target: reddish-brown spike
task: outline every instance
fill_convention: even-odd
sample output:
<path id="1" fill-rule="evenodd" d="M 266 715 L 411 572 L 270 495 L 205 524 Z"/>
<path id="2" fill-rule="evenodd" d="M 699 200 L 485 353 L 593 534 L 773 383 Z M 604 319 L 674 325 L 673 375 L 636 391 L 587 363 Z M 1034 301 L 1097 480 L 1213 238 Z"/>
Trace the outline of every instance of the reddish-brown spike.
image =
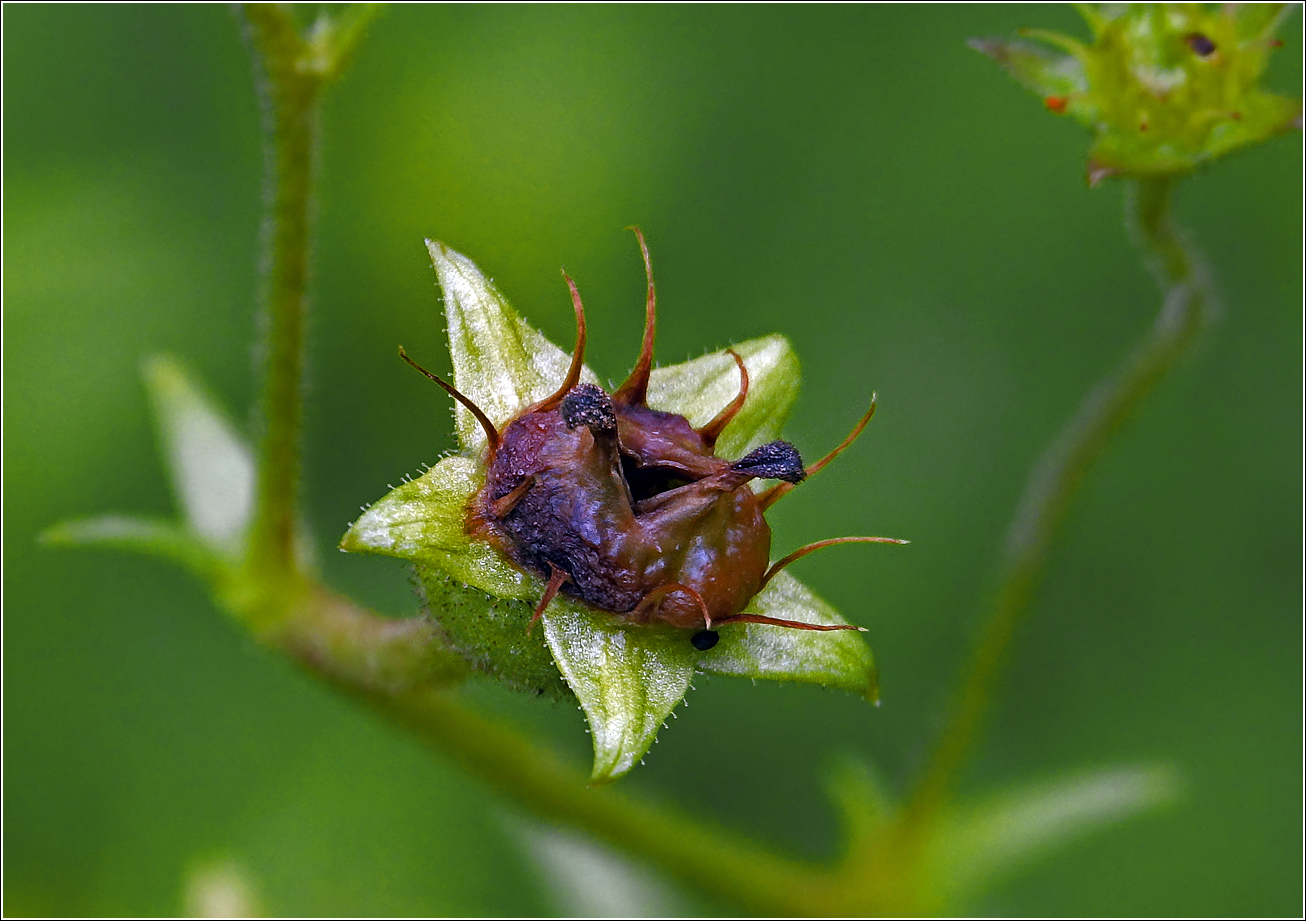
<path id="1" fill-rule="evenodd" d="M 550 562 L 551 576 L 544 593 L 534 612 L 526 631 L 529 635 L 549 604 L 557 594 L 563 583 L 569 579 L 568 574 L 554 565 Z"/>
<path id="2" fill-rule="evenodd" d="M 866 632 L 865 628 L 849 624 L 832 625 L 820 624 L 813 624 L 752 614 L 736 614 L 716 621 L 716 626 L 739 622 L 765 624 L 796 629 L 822 631 L 845 630 L 855 630 L 861 632 Z"/>
<path id="3" fill-rule="evenodd" d="M 737 396 L 713 419 L 697 431 L 709 447 L 713 447 L 722 432 L 743 407 L 749 388 L 749 376 L 743 360 L 739 354 L 733 350 L 728 350 L 728 354 L 734 359 L 740 374 L 740 384 Z"/>
<path id="4" fill-rule="evenodd" d="M 691 596 L 702 610 L 707 630 L 711 629 L 713 624 L 705 602 L 700 593 L 689 586 L 676 582 L 659 585 L 646 593 L 629 615 L 639 622 L 647 622 L 656 611 L 657 606 L 666 595 L 676 591 L 682 591 Z"/>
<path id="5" fill-rule="evenodd" d="M 886 538 L 882 537 L 842 537 L 815 542 L 802 547 L 772 565 L 765 574 L 762 580 L 762 586 L 766 585 L 775 574 L 793 562 L 810 553 L 828 546 L 846 543 L 872 543 L 909 544 L 908 540 Z"/>
<path id="6" fill-rule="evenodd" d="M 810 477 L 820 471 L 853 442 L 865 428 L 875 413 L 877 404 L 877 395 L 873 393 L 869 409 L 840 444 L 820 460 L 806 468 L 806 476 Z M 782 482 L 759 494 L 758 501 L 763 510 L 767 509 L 782 497 L 792 490 L 795 484 L 786 482 Z"/>
<path id="7" fill-rule="evenodd" d="M 490 509 L 494 518 L 501 520 L 505 518 L 530 489 L 536 477 L 532 474 L 526 477 L 522 482 L 508 493 L 490 503 Z"/>
<path id="8" fill-rule="evenodd" d="M 613 395 L 614 404 L 623 405 L 641 405 L 645 403 L 652 366 L 655 328 L 656 298 L 650 259 L 645 239 L 640 229 L 633 226 L 629 228 L 637 237 L 646 270 L 647 284 L 647 293 L 645 327 L 641 350 L 638 360 L 629 377 Z"/>
<path id="9" fill-rule="evenodd" d="M 576 318 L 577 332 L 576 342 L 567 376 L 557 391 L 534 407 L 536 411 L 552 409 L 579 383 L 584 357 L 586 342 L 586 325 L 583 305 L 575 282 L 563 271 L 563 276 L 570 290 Z"/>
<path id="10" fill-rule="evenodd" d="M 422 367 L 408 356 L 402 346 L 399 346 L 399 355 L 409 365 L 436 383 L 470 411 L 485 431 L 489 447 L 489 453 L 492 458 L 497 450 L 500 439 L 495 426 L 482 410 L 471 400 L 441 378 Z"/>

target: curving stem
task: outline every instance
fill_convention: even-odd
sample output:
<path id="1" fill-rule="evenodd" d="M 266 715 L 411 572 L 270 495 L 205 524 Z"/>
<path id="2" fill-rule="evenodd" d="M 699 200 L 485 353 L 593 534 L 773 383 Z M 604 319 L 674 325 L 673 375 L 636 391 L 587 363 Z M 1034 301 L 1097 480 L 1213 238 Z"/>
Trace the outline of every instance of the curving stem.
<path id="1" fill-rule="evenodd" d="M 1006 538 L 1002 556 L 1000 581 L 950 720 L 927 771 L 916 788 L 907 813 L 907 825 L 915 826 L 944 800 L 980 728 L 998 678 L 1006 664 L 1013 635 L 1029 610 L 1030 600 L 1041 579 L 1050 548 L 1070 510 L 1084 476 L 1134 410 L 1191 347 L 1211 314 L 1210 284 L 1203 264 L 1170 222 L 1171 182 L 1169 178 L 1137 179 L 1128 202 L 1129 228 L 1164 292 L 1163 306 L 1152 328 L 1120 366 L 1090 389 L 1073 417 L 1047 449 L 1031 473 Z"/>

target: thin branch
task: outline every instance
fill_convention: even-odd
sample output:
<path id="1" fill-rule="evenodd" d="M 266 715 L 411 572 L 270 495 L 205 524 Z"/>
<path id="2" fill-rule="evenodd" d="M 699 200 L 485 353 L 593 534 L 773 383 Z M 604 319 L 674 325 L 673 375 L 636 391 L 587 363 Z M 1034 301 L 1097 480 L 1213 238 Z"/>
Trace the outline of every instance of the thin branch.
<path id="1" fill-rule="evenodd" d="M 426 618 L 400 620 L 378 616 L 320 588 L 311 587 L 288 601 L 290 615 L 261 638 L 338 688 L 364 700 L 430 744 L 494 790 L 539 817 L 585 831 L 705 891 L 771 915 L 820 913 L 842 890 L 825 871 L 776 856 L 752 842 L 665 806 L 643 802 L 608 788 L 590 788 L 588 775 L 514 730 L 480 716 L 459 702 L 449 689 L 467 675 L 468 668 L 459 657 L 442 646 L 434 623 Z M 248 620 L 247 612 L 236 611 L 237 618 Z"/>
<path id="2" fill-rule="evenodd" d="M 1151 330 L 1120 367 L 1094 386 L 1032 472 L 1006 538 L 1000 582 L 953 714 L 934 757 L 910 804 L 907 821 L 914 824 L 941 804 L 960 769 L 982 723 L 996 683 L 1007 662 L 1012 637 L 1029 610 L 1031 597 L 1041 580 L 1050 548 L 1064 521 L 1085 475 L 1130 415 L 1195 342 L 1210 313 L 1209 284 L 1199 258 L 1184 242 L 1170 221 L 1170 179 L 1138 179 L 1129 207 L 1131 230 L 1165 293 L 1162 309 Z"/>
<path id="3" fill-rule="evenodd" d="M 373 698 L 378 707 L 416 732 L 496 792 L 546 820 L 586 832 L 700 890 L 731 901 L 754 912 L 769 915 L 822 914 L 831 880 L 821 868 L 804 865 L 775 855 L 747 839 L 688 816 L 668 806 L 641 801 L 609 788 L 588 788 L 588 775 L 517 732 L 486 719 L 439 692 Z"/>

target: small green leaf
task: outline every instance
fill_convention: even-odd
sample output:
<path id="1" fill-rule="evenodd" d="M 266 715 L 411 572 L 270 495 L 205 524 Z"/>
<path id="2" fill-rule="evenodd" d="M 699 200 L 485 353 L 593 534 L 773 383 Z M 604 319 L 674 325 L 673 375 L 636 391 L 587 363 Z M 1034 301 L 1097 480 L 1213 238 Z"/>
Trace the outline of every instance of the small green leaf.
<path id="1" fill-rule="evenodd" d="M 978 805 L 961 808 L 940 820 L 929 859 L 930 874 L 941 894 L 954 903 L 967 898 L 999 878 L 1014 874 L 1040 857 L 1093 830 L 1115 824 L 1175 800 L 1180 786 L 1175 771 L 1164 767 L 1119 767 L 1100 769 L 998 795 Z"/>
<path id="2" fill-rule="evenodd" d="M 885 824 L 895 813 L 897 805 L 881 775 L 862 757 L 846 754 L 835 761 L 825 772 L 825 785 L 828 793 L 838 810 L 842 822 L 848 853 L 862 852 L 873 842 Z"/>
<path id="3" fill-rule="evenodd" d="M 1074 55 L 1054 53 L 1040 46 L 1020 40 L 990 39 L 971 39 L 968 43 L 971 47 L 993 59 L 1024 87 L 1043 97 L 1066 97 L 1084 90 L 1087 85 L 1082 63 Z"/>
<path id="4" fill-rule="evenodd" d="M 721 641 L 712 649 L 699 654 L 698 667 L 702 671 L 724 675 L 813 683 L 855 692 L 878 702 L 878 684 L 876 666 L 870 649 L 860 633 L 852 631 L 810 631 L 755 624 L 737 624 L 721 628 Z M 747 612 L 813 624 L 843 624 L 848 622 L 807 588 L 787 573 L 779 572 L 747 607 Z"/>
<path id="5" fill-rule="evenodd" d="M 659 729 L 688 690 L 694 671 L 695 650 L 682 632 L 649 626 L 624 626 L 612 616 L 594 612 L 577 603 L 557 598 L 543 615 L 545 634 L 558 666 L 583 707 L 592 733 L 595 758 L 592 777 L 597 783 L 617 778 L 634 768 L 652 744 Z"/>
<path id="6" fill-rule="evenodd" d="M 97 518 L 58 523 L 40 534 L 41 543 L 58 547 L 100 547 L 138 552 L 173 560 L 203 576 L 211 578 L 225 569 L 224 561 L 206 544 L 190 532 L 171 522 L 130 516 L 105 516 Z"/>
<path id="7" fill-rule="evenodd" d="M 336 79 L 345 68 L 368 26 L 385 10 L 383 3 L 353 3 L 343 5 L 333 17 L 322 11 L 305 36 L 299 68 L 318 74 L 324 80 Z"/>
<path id="8" fill-rule="evenodd" d="M 203 541 L 233 560 L 239 555 L 252 512 L 255 476 L 253 459 L 247 445 L 213 400 L 179 362 L 167 356 L 155 356 L 146 361 L 142 369 L 153 407 L 174 490 L 188 528 Z"/>

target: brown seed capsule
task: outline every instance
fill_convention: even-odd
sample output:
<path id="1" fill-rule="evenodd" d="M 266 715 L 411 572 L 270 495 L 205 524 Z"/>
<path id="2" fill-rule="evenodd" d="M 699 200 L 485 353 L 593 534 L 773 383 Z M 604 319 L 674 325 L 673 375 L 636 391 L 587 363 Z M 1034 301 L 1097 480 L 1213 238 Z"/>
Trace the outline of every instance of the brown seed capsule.
<path id="1" fill-rule="evenodd" d="M 584 310 L 575 284 L 567 277 L 577 320 L 577 342 L 569 372 L 556 392 L 522 411 L 498 430 L 470 400 L 428 372 L 424 372 L 471 409 L 487 433 L 488 445 L 486 484 L 473 499 L 468 514 L 469 534 L 489 541 L 518 566 L 549 580 L 531 625 L 560 591 L 593 607 L 633 622 L 657 621 L 696 631 L 694 642 L 701 649 L 711 648 L 714 628 L 733 622 L 754 622 L 801 629 L 861 629 L 850 625 L 817 625 L 743 613 L 745 607 L 778 569 L 822 545 L 851 541 L 898 542 L 882 538 L 844 538 L 803 548 L 769 569 L 771 534 L 763 513 L 770 504 L 848 445 L 869 419 L 874 406 L 844 443 L 809 471 L 792 445 L 775 440 L 734 461 L 714 456 L 717 437 L 741 409 L 748 392 L 748 374 L 740 356 L 731 352 L 740 372 L 739 394 L 710 423 L 696 430 L 684 416 L 652 409 L 646 403 L 653 348 L 655 293 L 645 240 L 636 228 L 648 278 L 645 331 L 640 356 L 629 378 L 611 396 L 596 385 L 579 382 L 585 343 Z M 753 479 L 779 479 L 780 485 L 758 495 L 747 486 Z"/>

